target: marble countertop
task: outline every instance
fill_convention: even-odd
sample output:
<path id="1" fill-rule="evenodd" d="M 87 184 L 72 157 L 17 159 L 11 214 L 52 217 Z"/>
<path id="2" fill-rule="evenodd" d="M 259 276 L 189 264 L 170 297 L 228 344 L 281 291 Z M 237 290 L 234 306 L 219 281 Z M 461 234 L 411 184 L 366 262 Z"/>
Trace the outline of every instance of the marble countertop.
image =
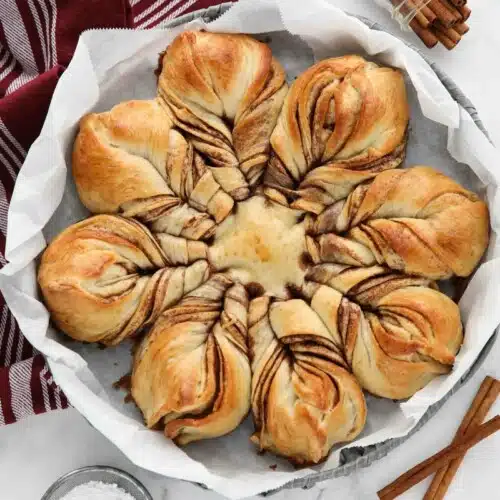
<path id="1" fill-rule="evenodd" d="M 38 500 L 53 481 L 69 470 L 88 465 L 110 465 L 125 469 L 143 481 L 155 500 L 222 500 L 221 496 L 184 482 L 165 478 L 136 467 L 110 442 L 90 426 L 74 409 L 28 418 L 16 424 L 0 428 L 0 500 Z M 448 444 L 484 376 L 489 374 L 500 378 L 500 341 L 497 342 L 483 365 L 470 381 L 446 403 L 439 413 L 416 434 L 382 460 L 348 477 L 325 482 L 310 490 L 287 490 L 270 497 L 276 500 L 376 499 L 376 491 L 419 462 Z M 427 55 L 451 76 L 475 105 L 493 141 L 500 145 L 500 104 L 497 96 L 500 88 L 500 69 L 498 54 L 500 50 L 500 32 L 495 23 L 500 17 L 500 2 L 496 0 L 469 0 L 473 13 L 469 22 L 471 30 L 457 48 L 450 53 L 441 47 L 426 51 Z M 471 450 L 464 461 L 450 489 L 447 498 L 457 500 L 472 498 L 487 499 L 498 497 L 494 490 L 500 463 L 500 432 Z M 396 33 L 398 28 L 387 12 L 377 6 L 374 0 L 330 0 L 336 5 L 350 12 L 369 17 Z M 405 500 L 422 498 L 428 483 L 427 479 L 399 498 Z M 397 34 L 410 41 L 420 43 L 411 32 Z M 500 411 L 500 402 L 490 412 L 497 415 Z"/>

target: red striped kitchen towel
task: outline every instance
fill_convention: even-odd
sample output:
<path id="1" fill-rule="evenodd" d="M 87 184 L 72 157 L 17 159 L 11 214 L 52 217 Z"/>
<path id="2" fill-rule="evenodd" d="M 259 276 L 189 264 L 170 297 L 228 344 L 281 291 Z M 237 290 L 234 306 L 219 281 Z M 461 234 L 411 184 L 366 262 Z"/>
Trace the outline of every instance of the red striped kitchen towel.
<path id="1" fill-rule="evenodd" d="M 215 0 L 0 0 L 0 268 L 6 263 L 4 256 L 7 224 L 7 212 L 17 174 L 22 165 L 28 149 L 40 132 L 57 81 L 72 57 L 79 35 L 83 30 L 100 27 L 125 27 L 143 29 L 158 27 L 172 18 L 222 2 Z M 11 423 L 30 415 L 68 406 L 68 401 L 60 389 L 54 382 L 42 355 L 36 351 L 22 335 L 14 318 L 0 294 L 0 425 Z"/>

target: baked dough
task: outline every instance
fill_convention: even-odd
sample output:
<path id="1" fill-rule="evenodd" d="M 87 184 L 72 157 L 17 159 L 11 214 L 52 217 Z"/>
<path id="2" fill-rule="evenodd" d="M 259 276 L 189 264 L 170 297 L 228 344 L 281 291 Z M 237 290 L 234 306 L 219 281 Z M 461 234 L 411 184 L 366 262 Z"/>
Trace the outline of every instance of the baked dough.
<path id="1" fill-rule="evenodd" d="M 357 380 L 367 390 L 376 395 L 393 399 L 401 399 L 409 397 L 424 386 L 437 375 L 448 373 L 451 369 L 457 352 L 463 340 L 462 328 L 458 306 L 444 294 L 438 291 L 434 282 L 428 278 L 414 277 L 394 273 L 381 266 L 359 268 L 336 264 L 321 264 L 309 270 L 304 292 L 310 299 L 311 307 L 319 316 L 330 332 L 337 346 L 341 348 L 346 360 Z"/>
<path id="2" fill-rule="evenodd" d="M 203 285 L 183 298 L 180 303 L 162 314 L 149 334 L 145 337 L 135 355 L 131 383 L 132 396 L 143 413 L 147 427 L 161 426 L 167 436 L 181 446 L 196 440 L 221 436 L 233 430 L 248 413 L 249 407 L 251 373 L 247 353 L 247 316 L 248 302 L 245 288 L 240 284 L 236 284 L 223 275 L 214 275 Z"/>
<path id="3" fill-rule="evenodd" d="M 309 182 L 322 187 L 331 199 L 331 205 L 318 216 L 310 218 L 307 246 L 314 262 L 334 262 L 358 266 L 369 266 L 380 263 L 392 269 L 408 274 L 415 274 L 435 279 L 444 279 L 454 276 L 468 276 L 474 270 L 488 243 L 489 231 L 488 209 L 483 201 L 443 174 L 429 167 L 418 166 L 408 169 L 382 172 L 373 179 L 356 186 L 347 197 L 337 196 L 345 190 L 343 177 L 330 177 L 328 181 L 321 179 L 322 174 L 317 169 L 311 172 Z"/>
<path id="4" fill-rule="evenodd" d="M 97 215 L 69 227 L 53 240 L 43 254 L 38 275 L 38 281 L 46 304 L 56 325 L 67 334 L 77 340 L 114 345 L 126 338 L 136 335 L 142 328 L 153 323 L 163 309 L 175 303 L 188 292 L 196 288 L 209 277 L 210 271 L 207 261 L 199 260 L 188 267 L 170 267 L 159 245 L 146 228 L 134 220 L 112 215 Z"/>
<path id="5" fill-rule="evenodd" d="M 322 61 L 309 68 L 294 81 L 286 98 L 276 126 L 271 137 L 273 152 L 264 183 L 271 191 L 278 190 L 286 195 L 293 208 L 312 210 L 318 213 L 324 208 L 320 200 L 303 199 L 301 191 L 304 179 L 310 170 L 320 166 L 332 176 L 342 175 L 344 169 L 367 175 L 398 167 L 404 159 L 409 113 L 403 76 L 398 70 L 379 66 L 358 56 L 343 56 Z"/>
<path id="6" fill-rule="evenodd" d="M 458 306 L 439 290 L 435 280 L 472 274 L 488 245 L 488 208 L 478 197 L 431 167 L 398 168 L 404 160 L 409 116 L 403 77 L 398 70 L 381 67 L 356 55 L 327 59 L 309 68 L 288 88 L 283 70 L 268 46 L 245 35 L 187 32 L 180 34 L 160 57 L 156 99 L 124 102 L 105 113 L 92 113 L 82 118 L 73 153 L 73 172 L 80 199 L 96 215 L 67 229 L 50 244 L 40 261 L 39 284 L 55 325 L 75 339 L 114 345 L 131 336 L 144 335 L 134 357 L 131 392 L 149 428 L 159 428 L 179 445 L 228 433 L 242 421 L 251 407 L 255 428 L 253 443 L 301 465 L 324 461 L 333 445 L 354 439 L 363 429 L 367 411 L 362 389 L 396 400 L 411 396 L 436 376 L 450 372 L 463 338 Z"/>
<path id="7" fill-rule="evenodd" d="M 161 59 L 158 86 L 158 93 L 164 100 L 176 126 L 183 131 L 197 150 L 210 159 L 213 174 L 224 190 L 239 202 L 249 196 L 251 187 L 259 181 L 266 167 L 269 155 L 269 141 L 288 89 L 283 68 L 273 56 L 269 47 L 247 35 L 198 32 L 187 31 L 179 35 L 167 49 Z"/>
<path id="8" fill-rule="evenodd" d="M 314 464 L 324 459 L 334 444 L 355 439 L 364 427 L 366 416 L 366 406 L 363 394 L 344 359 L 340 345 L 335 343 L 332 334 L 319 317 L 304 300 L 273 301 L 270 297 L 258 297 L 251 302 L 249 316 L 249 340 L 252 365 L 252 409 L 256 430 L 251 440 L 262 450 L 268 450 L 284 456 L 299 465 Z"/>

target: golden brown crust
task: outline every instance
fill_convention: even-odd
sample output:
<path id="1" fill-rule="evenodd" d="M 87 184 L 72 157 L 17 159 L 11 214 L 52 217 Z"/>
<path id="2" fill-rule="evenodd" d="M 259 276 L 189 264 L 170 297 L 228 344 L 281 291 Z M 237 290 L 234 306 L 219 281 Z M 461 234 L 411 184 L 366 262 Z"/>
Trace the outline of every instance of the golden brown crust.
<path id="1" fill-rule="evenodd" d="M 309 205 L 301 200 L 302 181 L 309 171 L 325 166 L 336 169 L 360 170 L 365 174 L 374 173 L 399 166 L 403 159 L 409 113 L 403 76 L 399 71 L 378 66 L 357 56 L 343 56 L 322 61 L 311 67 L 295 80 L 287 96 L 271 139 L 273 158 L 268 167 L 265 182 L 269 187 L 299 190 L 298 194 L 289 193 L 291 201 L 299 196 L 292 204 L 293 208 L 310 209 Z"/>
<path id="2" fill-rule="evenodd" d="M 94 213 L 110 213 L 117 212 L 121 204 L 134 199 L 167 194 L 173 194 L 166 183 L 165 170 L 169 145 L 169 134 L 172 128 L 172 123 L 156 99 L 149 101 L 128 101 L 117 105 L 109 112 L 88 114 L 81 119 L 79 132 L 76 139 L 73 152 L 73 174 L 80 198 L 86 207 Z"/>
<path id="3" fill-rule="evenodd" d="M 331 332 L 337 343 L 342 346 L 347 360 L 356 378 L 363 387 L 376 395 L 393 399 L 403 399 L 411 396 L 436 376 L 450 371 L 463 338 L 459 309 L 453 301 L 437 290 L 430 279 L 400 275 L 380 266 L 357 268 L 335 264 L 321 264 L 310 270 L 306 278 L 322 285 L 314 287 L 309 286 L 311 306 Z"/>
<path id="4" fill-rule="evenodd" d="M 283 67 L 273 58 L 270 47 L 246 35 L 224 34 L 188 31 L 179 35 L 167 49 L 162 59 L 158 87 L 159 95 L 165 102 L 175 124 L 189 136 L 195 148 L 210 159 L 213 173 L 222 188 L 236 200 L 247 199 L 250 187 L 258 182 L 267 163 L 269 151 L 269 139 L 276 122 L 287 88 Z"/>
<path id="5" fill-rule="evenodd" d="M 366 417 L 366 406 L 363 394 L 355 379 L 350 373 L 339 349 L 329 331 L 315 313 L 303 300 L 295 299 L 283 302 L 273 302 L 267 297 L 260 297 L 251 301 L 249 315 L 249 342 L 252 367 L 252 408 L 256 430 L 251 440 L 262 450 L 268 450 L 283 456 L 300 465 L 318 463 L 326 457 L 335 443 L 353 440 L 363 429 Z"/>
<path id="6" fill-rule="evenodd" d="M 133 220 L 111 215 L 99 215 L 85 220 L 66 229 L 50 244 L 43 254 L 38 275 L 38 281 L 52 319 L 59 328 L 74 339 L 90 342 L 101 342 L 107 344 L 116 344 L 127 337 L 133 336 L 146 325 L 154 322 L 160 312 L 180 299 L 184 294 L 200 285 L 209 275 L 209 267 L 206 261 L 199 261 L 188 267 L 167 268 L 167 260 L 160 247 L 146 228 Z"/>
<path id="7" fill-rule="evenodd" d="M 95 213 L 120 213 L 125 216 L 134 218 L 146 224 L 157 235 L 168 235 L 189 240 L 207 240 L 213 236 L 216 225 L 227 217 L 233 209 L 234 200 L 224 192 L 203 160 L 194 150 L 192 146 L 174 127 L 160 99 L 146 101 L 128 101 L 117 105 L 108 112 L 87 115 L 81 121 L 73 152 L 73 175 L 81 199 L 88 209 Z"/>
<path id="8" fill-rule="evenodd" d="M 370 266 L 377 263 L 408 274 L 415 274 L 435 279 L 444 279 L 453 276 L 468 276 L 477 265 L 488 244 L 489 232 L 488 210 L 486 204 L 475 195 L 441 173 L 429 167 L 418 166 L 409 169 L 384 171 L 371 180 L 358 185 L 347 197 L 343 198 L 344 193 L 361 180 L 363 176 L 332 177 L 322 183 L 315 181 L 332 198 L 332 204 L 317 217 L 310 219 L 310 235 L 307 241 L 309 251 L 315 263 L 334 262 L 347 265 Z"/>
<path id="9" fill-rule="evenodd" d="M 152 427 L 162 423 L 166 435 L 181 446 L 197 440 L 220 436 L 232 431 L 241 422 L 248 412 L 250 404 L 250 381 L 251 377 L 246 345 L 248 300 L 244 287 L 234 283 L 223 275 L 215 275 L 203 285 L 189 294 L 177 305 L 162 314 L 135 354 L 131 388 L 134 399 L 143 413 L 147 427 Z"/>

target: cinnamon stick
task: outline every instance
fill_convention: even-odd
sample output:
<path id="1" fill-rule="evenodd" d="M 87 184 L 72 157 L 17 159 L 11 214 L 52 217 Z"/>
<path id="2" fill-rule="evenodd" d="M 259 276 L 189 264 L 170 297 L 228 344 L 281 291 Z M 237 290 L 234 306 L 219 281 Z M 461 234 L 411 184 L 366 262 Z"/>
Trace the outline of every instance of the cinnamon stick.
<path id="1" fill-rule="evenodd" d="M 435 24 L 435 29 L 443 34 L 448 38 L 454 42 L 456 44 L 461 40 L 461 36 L 455 28 L 446 28 L 439 22 Z"/>
<path id="2" fill-rule="evenodd" d="M 418 8 L 420 12 L 430 24 L 432 24 L 437 20 L 436 16 L 432 10 L 426 5 L 424 5 L 425 0 L 415 0 L 416 9 L 417 8 Z"/>
<path id="3" fill-rule="evenodd" d="M 444 33 L 440 31 L 439 31 L 435 28 L 433 28 L 433 32 L 436 37 L 448 50 L 452 50 L 457 44 L 459 42 L 456 42 Z"/>
<path id="4" fill-rule="evenodd" d="M 470 437 L 467 437 L 459 443 L 450 445 L 434 455 L 419 464 L 387 486 L 378 492 L 379 498 L 383 500 L 391 500 L 403 493 L 426 477 L 439 469 L 446 463 L 459 457 L 470 448 L 492 434 L 500 430 L 500 415 L 497 415 L 485 423 L 480 425 Z"/>
<path id="5" fill-rule="evenodd" d="M 464 35 L 469 31 L 469 27 L 466 23 L 462 22 L 455 25 L 454 28 L 459 34 L 463 36 Z"/>
<path id="6" fill-rule="evenodd" d="M 466 0 L 448 0 L 456 7 L 460 7 L 466 4 Z"/>
<path id="7" fill-rule="evenodd" d="M 414 3 L 411 0 L 407 2 L 408 7 L 414 9 L 415 13 L 414 19 L 416 19 L 419 24 L 424 28 L 428 28 L 431 23 L 430 21 L 418 7 L 419 2 Z"/>
<path id="8" fill-rule="evenodd" d="M 462 18 L 460 13 L 457 7 L 454 6 L 451 2 L 451 0 L 440 0 L 443 4 L 452 14 L 455 18 L 455 24 L 459 22 L 461 22 Z"/>
<path id="9" fill-rule="evenodd" d="M 471 14 L 471 9 L 466 5 L 462 6 L 457 9 L 461 16 L 463 22 L 467 21 L 469 18 Z"/>
<path id="10" fill-rule="evenodd" d="M 432 48 L 438 43 L 438 39 L 432 31 L 426 28 L 423 28 L 414 18 L 409 24 L 409 25 L 415 33 L 422 41 L 428 48 Z"/>
<path id="11" fill-rule="evenodd" d="M 437 19 L 441 22 L 441 24 L 447 28 L 450 28 L 454 24 L 456 24 L 457 20 L 456 16 L 448 9 L 443 2 L 444 0 L 431 0 L 428 6 L 432 12 L 436 15 Z"/>
<path id="12" fill-rule="evenodd" d="M 456 433 L 452 443 L 457 443 L 465 436 L 470 436 L 478 427 L 484 419 L 500 393 L 500 381 L 488 376 L 483 381 L 475 397 L 461 423 Z M 425 500 L 439 500 L 443 499 L 465 455 L 465 454 L 453 460 L 446 466 L 437 472 L 423 499 Z"/>

